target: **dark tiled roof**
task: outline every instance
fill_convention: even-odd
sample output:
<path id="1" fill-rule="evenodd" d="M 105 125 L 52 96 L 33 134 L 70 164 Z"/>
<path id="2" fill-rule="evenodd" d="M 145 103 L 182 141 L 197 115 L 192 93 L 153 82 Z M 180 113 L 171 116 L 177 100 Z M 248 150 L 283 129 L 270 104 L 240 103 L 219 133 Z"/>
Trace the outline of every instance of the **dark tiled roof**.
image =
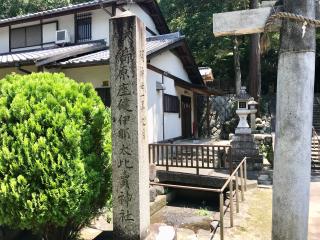
<path id="1" fill-rule="evenodd" d="M 55 65 L 63 65 L 83 63 L 91 63 L 96 62 L 96 63 L 108 61 L 110 54 L 108 49 L 96 52 L 97 51 L 80 56 L 77 56 L 77 52 L 79 52 L 84 49 L 91 47 L 99 46 L 103 44 L 102 42 L 91 42 L 93 43 L 88 43 L 70 46 L 60 47 L 56 47 L 47 49 L 33 50 L 21 52 L 11 53 L 0 55 L 0 65 L 5 66 L 17 64 L 25 65 L 26 64 L 33 64 L 39 61 L 56 56 L 57 55 L 74 53 L 73 57 L 67 60 L 63 59 Z M 147 38 L 146 47 L 147 55 L 153 54 L 183 39 L 179 34 L 175 33 L 170 34 Z"/>
<path id="2" fill-rule="evenodd" d="M 77 52 L 87 48 L 89 47 L 93 47 L 102 45 L 104 43 L 98 42 L 91 42 L 93 43 L 88 43 L 77 45 L 62 47 L 58 47 L 54 48 L 37 50 L 20 52 L 1 55 L 0 56 L 0 66 L 5 66 L 17 64 L 22 64 L 20 65 L 29 64 L 33 64 L 38 61 L 52 57 L 57 55 L 64 54 L 74 53 L 76 55 Z"/>
<path id="3" fill-rule="evenodd" d="M 108 63 L 110 56 L 110 52 L 104 44 L 105 49 L 101 51 L 102 42 L 93 42 L 84 44 L 62 47 L 55 47 L 55 48 L 12 53 L 0 55 L 0 67 L 23 65 L 30 65 L 45 62 L 43 65 L 49 67 L 77 67 L 81 65 L 87 65 L 104 64 Z M 163 52 L 171 49 L 175 49 L 183 64 L 192 82 L 196 84 L 204 85 L 198 69 L 187 46 L 183 36 L 178 33 L 171 33 L 147 38 L 146 47 L 147 56 L 149 59 Z M 92 47 L 93 51 L 84 53 L 84 50 Z M 63 59 L 64 54 L 66 57 Z M 55 61 L 50 61 L 52 59 Z"/>
<path id="4" fill-rule="evenodd" d="M 147 38 L 146 44 L 146 48 L 147 56 L 148 56 L 152 55 L 165 48 L 183 39 L 184 38 L 179 35 L 181 34 L 174 33 L 170 34 L 152 37 Z M 79 64 L 92 63 L 107 62 L 110 56 L 110 52 L 107 48 L 106 50 L 101 51 L 74 58 L 58 63 L 58 65 L 74 65 Z"/>

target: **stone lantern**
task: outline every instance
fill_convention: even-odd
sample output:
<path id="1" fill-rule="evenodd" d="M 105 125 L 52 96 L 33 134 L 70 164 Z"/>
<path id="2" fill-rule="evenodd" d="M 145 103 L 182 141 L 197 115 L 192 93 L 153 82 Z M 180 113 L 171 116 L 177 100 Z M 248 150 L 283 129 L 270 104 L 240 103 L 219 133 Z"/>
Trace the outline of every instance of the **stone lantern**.
<path id="1" fill-rule="evenodd" d="M 236 110 L 236 114 L 238 115 L 240 120 L 239 121 L 238 125 L 235 131 L 236 134 L 251 134 L 251 130 L 247 121 L 247 117 L 251 112 L 248 107 L 248 103 L 251 99 L 251 97 L 246 91 L 246 87 L 242 87 L 240 88 L 240 92 L 236 97 L 236 99 L 238 103 L 238 109 Z"/>
<path id="2" fill-rule="evenodd" d="M 251 129 L 253 131 L 257 130 L 256 129 L 256 122 L 255 124 L 256 118 L 257 108 L 258 102 L 254 101 L 254 100 L 252 97 L 248 103 L 248 105 L 250 112 Z"/>
<path id="3" fill-rule="evenodd" d="M 254 136 L 251 133 L 251 129 L 248 124 L 247 119 L 248 115 L 252 113 L 251 104 L 249 103 L 253 100 L 251 97 L 246 91 L 246 87 L 241 87 L 240 92 L 236 97 L 236 100 L 238 104 L 238 108 L 236 112 L 240 119 L 239 123 L 232 138 L 230 143 L 231 147 L 231 157 L 233 164 L 233 168 L 237 167 L 238 164 L 242 161 L 244 157 L 248 157 L 247 164 L 248 170 L 261 170 L 263 165 L 263 157 L 259 153 L 259 149 L 257 145 L 254 140 Z"/>

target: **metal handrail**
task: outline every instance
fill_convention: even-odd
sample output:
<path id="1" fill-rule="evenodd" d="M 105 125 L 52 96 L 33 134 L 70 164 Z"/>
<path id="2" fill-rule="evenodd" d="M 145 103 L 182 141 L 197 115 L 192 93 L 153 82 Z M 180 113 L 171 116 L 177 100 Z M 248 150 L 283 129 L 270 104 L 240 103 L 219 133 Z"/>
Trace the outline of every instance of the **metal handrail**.
<path id="1" fill-rule="evenodd" d="M 235 185 L 236 207 L 236 212 L 239 213 L 239 174 L 240 172 L 241 190 L 241 201 L 244 201 L 244 193 L 247 189 L 247 157 L 245 157 L 231 174 L 223 186 L 220 190 L 220 197 L 219 195 L 220 203 L 220 236 L 220 240 L 224 240 L 224 207 L 223 209 L 224 203 L 224 198 L 223 193 L 224 191 L 227 187 L 229 184 L 229 196 L 230 220 L 230 226 L 233 227 L 233 204 L 234 206 L 233 199 L 233 180 L 235 177 L 235 181 L 236 187 Z"/>
<path id="2" fill-rule="evenodd" d="M 156 185 L 166 187 L 182 189 L 203 191 L 219 193 L 219 204 L 220 218 L 219 222 L 220 226 L 220 240 L 224 240 L 224 192 L 229 184 L 229 193 L 230 199 L 229 203 L 230 213 L 230 224 L 233 228 L 233 209 L 234 205 L 233 200 L 233 181 L 235 177 L 235 186 L 236 208 L 236 212 L 239 213 L 239 174 L 240 172 L 241 190 L 240 188 L 241 194 L 241 201 L 244 201 L 244 193 L 247 189 L 247 157 L 245 157 L 238 165 L 228 178 L 221 189 L 214 189 L 198 187 L 185 186 L 181 185 L 168 184 L 162 183 L 150 182 L 150 185 Z"/>
<path id="3" fill-rule="evenodd" d="M 246 156 L 239 164 L 229 177 L 221 189 L 221 192 L 223 192 L 226 188 L 239 169 L 242 166 L 240 165 L 246 164 L 247 158 Z"/>

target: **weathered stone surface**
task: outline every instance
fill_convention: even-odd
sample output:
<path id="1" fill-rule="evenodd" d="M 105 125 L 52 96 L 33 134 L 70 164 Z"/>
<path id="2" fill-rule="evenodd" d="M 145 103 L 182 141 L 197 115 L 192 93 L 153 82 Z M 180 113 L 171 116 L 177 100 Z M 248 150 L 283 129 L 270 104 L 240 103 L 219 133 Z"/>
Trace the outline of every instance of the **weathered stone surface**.
<path id="1" fill-rule="evenodd" d="M 157 196 L 157 191 L 155 187 L 150 187 L 149 190 L 150 198 L 150 202 L 154 202 Z"/>
<path id="2" fill-rule="evenodd" d="M 165 192 L 165 190 L 163 186 L 155 186 L 156 191 L 157 195 L 163 195 Z"/>
<path id="3" fill-rule="evenodd" d="M 277 116 L 274 166 L 273 191 L 273 239 L 294 240 L 303 239 L 307 239 L 308 229 L 308 216 L 309 194 L 311 163 L 311 144 L 313 93 L 315 58 L 314 52 L 280 53 L 278 77 L 278 90 L 276 91 L 286 93 L 277 95 Z M 303 88 L 297 90 L 297 86 L 303 86 Z M 297 69 L 301 69 L 298 73 Z"/>
<path id="4" fill-rule="evenodd" d="M 258 147 L 254 139 L 253 135 L 249 134 L 235 134 L 232 139 L 230 144 L 231 146 L 231 157 L 233 162 L 235 166 L 240 162 L 242 161 L 244 157 L 248 157 L 247 162 L 247 169 L 250 170 L 259 170 L 262 168 L 263 164 L 263 159 L 262 155 L 260 155 Z"/>
<path id="5" fill-rule="evenodd" d="M 135 16 L 125 12 L 124 15 L 118 15 L 110 20 L 110 60 L 111 82 L 112 135 L 113 183 L 113 209 L 114 239 L 129 240 L 139 240 L 145 237 L 150 223 L 149 202 L 149 182 L 147 128 L 147 115 L 146 72 L 145 27 L 143 23 Z"/>
<path id="6" fill-rule="evenodd" d="M 161 195 L 156 197 L 155 201 L 150 204 L 150 214 L 151 216 L 161 209 L 165 206 L 166 206 L 167 202 L 167 199 L 165 195 Z"/>
<path id="7" fill-rule="evenodd" d="M 195 232 L 189 229 L 182 228 L 178 228 L 177 231 L 177 240 L 197 240 L 197 236 L 196 236 Z"/>
<path id="8" fill-rule="evenodd" d="M 154 181 L 154 180 L 156 177 L 156 171 L 157 173 L 156 165 L 152 163 L 152 164 L 149 165 L 149 179 L 150 181 Z"/>

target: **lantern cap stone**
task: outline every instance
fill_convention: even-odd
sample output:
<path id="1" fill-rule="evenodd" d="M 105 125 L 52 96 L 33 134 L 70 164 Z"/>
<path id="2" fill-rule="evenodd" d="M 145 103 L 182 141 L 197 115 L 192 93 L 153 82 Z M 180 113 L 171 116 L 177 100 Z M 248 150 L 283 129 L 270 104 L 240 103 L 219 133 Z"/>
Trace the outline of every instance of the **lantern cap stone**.
<path id="1" fill-rule="evenodd" d="M 242 86 L 240 89 L 240 91 L 238 95 L 237 94 L 235 99 L 238 101 L 249 101 L 252 97 L 247 93 L 246 88 L 247 87 Z"/>
<path id="2" fill-rule="evenodd" d="M 250 98 L 249 100 L 250 100 L 248 103 L 248 105 L 258 105 L 258 102 L 255 101 L 254 98 Z"/>

